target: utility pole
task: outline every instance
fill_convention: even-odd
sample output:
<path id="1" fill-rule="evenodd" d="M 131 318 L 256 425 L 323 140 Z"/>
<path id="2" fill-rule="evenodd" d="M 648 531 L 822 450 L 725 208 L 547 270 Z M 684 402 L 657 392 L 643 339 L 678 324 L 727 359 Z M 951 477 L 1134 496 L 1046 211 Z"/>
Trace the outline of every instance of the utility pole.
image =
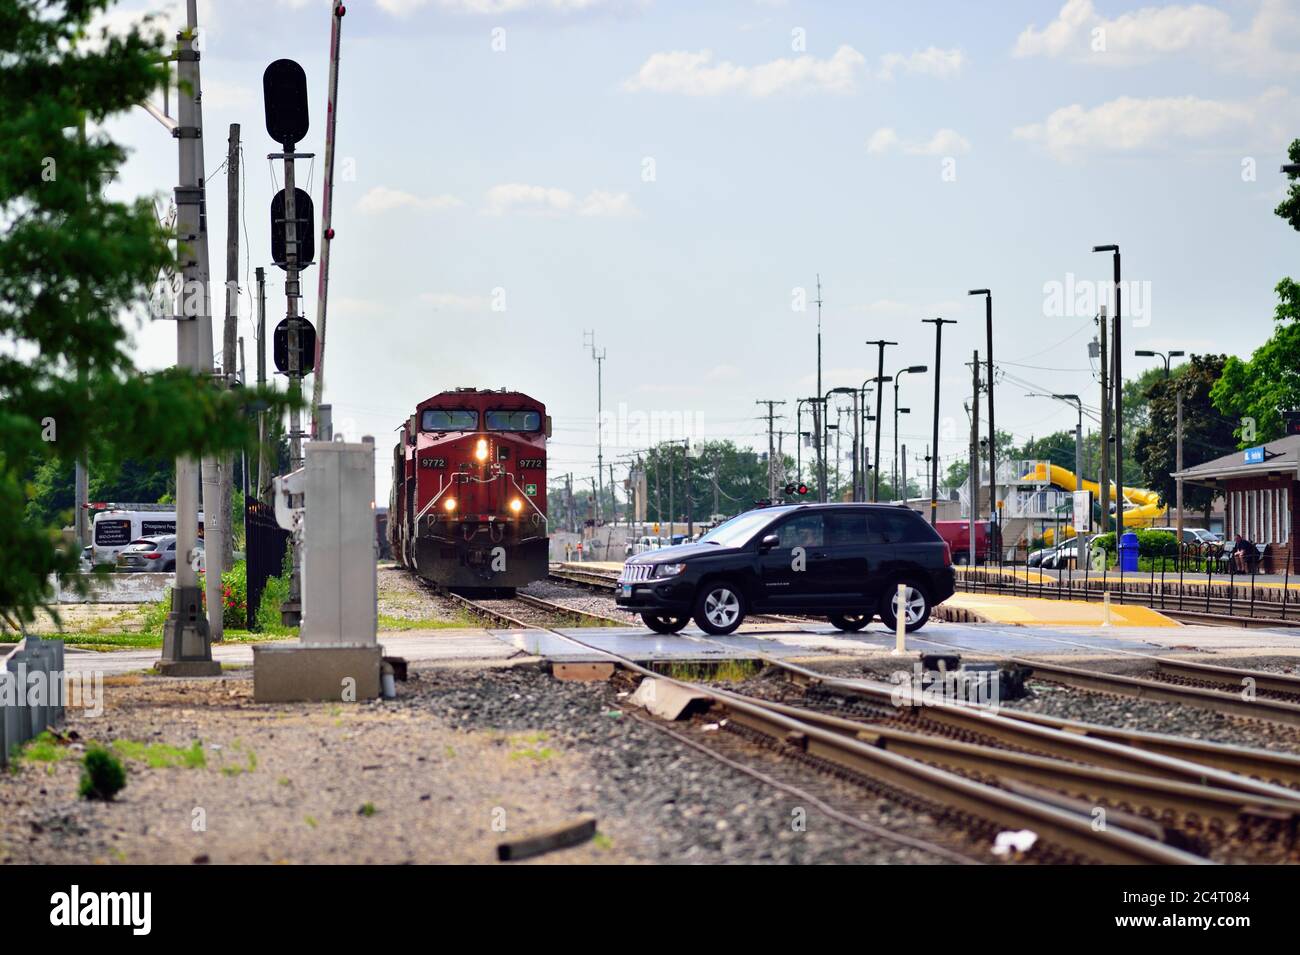
<path id="1" fill-rule="evenodd" d="M 225 312 L 223 330 L 222 369 L 224 387 L 228 390 L 234 386 L 236 375 L 236 353 L 238 333 L 238 306 L 239 210 L 239 174 L 240 124 L 232 123 L 229 127 L 227 162 L 227 227 Z M 221 483 L 218 515 L 221 550 L 221 568 L 233 567 L 232 509 L 234 457 L 228 451 L 222 458 L 220 475 Z M 223 626 L 219 618 L 213 622 L 213 640 L 223 640 Z"/>
<path id="2" fill-rule="evenodd" d="M 265 302 L 265 269 L 259 266 L 255 270 L 257 290 L 257 333 L 256 337 L 257 353 L 257 385 L 262 389 L 266 384 L 266 331 Z M 266 411 L 258 411 L 258 461 L 256 491 L 256 498 L 260 501 L 265 502 L 267 488 L 270 486 L 267 456 L 267 440 Z"/>
<path id="3" fill-rule="evenodd" d="M 210 315 L 206 326 L 207 293 L 202 258 L 205 252 L 202 235 L 203 179 L 201 171 L 201 116 L 198 105 L 201 91 L 197 37 L 197 0 L 187 0 L 185 29 L 178 32 L 175 55 L 178 65 L 178 120 L 172 131 L 179 143 L 179 181 L 176 192 L 178 251 L 183 276 L 177 314 L 178 365 L 202 376 L 210 371 L 210 363 L 205 367 L 201 337 L 206 327 L 211 351 Z M 176 465 L 177 557 L 172 606 L 164 626 L 163 648 L 156 668 L 162 674 L 188 677 L 220 674 L 220 664 L 212 659 L 209 626 L 202 613 L 202 599 L 197 582 L 198 464 L 192 457 L 180 457 Z"/>
<path id="4" fill-rule="evenodd" d="M 1100 493 L 1100 525 L 1101 533 L 1108 533 L 1110 529 L 1109 504 L 1110 498 L 1109 464 L 1110 418 L 1110 386 L 1107 341 L 1108 334 L 1107 323 L 1107 308 L 1102 305 L 1098 321 L 1099 329 L 1099 362 L 1101 382 L 1101 416 L 1099 489 Z"/>
<path id="5" fill-rule="evenodd" d="M 885 348 L 898 343 L 884 340 L 867 341 L 867 345 L 876 345 L 878 349 L 878 366 L 876 396 L 876 412 L 875 443 L 873 465 L 874 472 L 872 476 L 872 501 L 877 502 L 879 498 L 881 425 L 883 386 L 884 381 L 883 370 L 883 361 Z"/>
<path id="6" fill-rule="evenodd" d="M 900 461 L 901 471 L 902 495 L 902 500 L 907 507 L 908 496 L 907 472 L 907 448 L 904 443 L 901 450 L 902 456 Z"/>
<path id="7" fill-rule="evenodd" d="M 937 317 L 933 319 L 923 319 L 923 323 L 934 324 L 936 329 L 935 363 L 934 370 L 934 401 L 932 446 L 930 451 L 931 463 L 930 512 L 930 521 L 933 527 L 937 520 L 938 444 L 940 409 L 941 354 L 942 327 L 946 324 L 955 324 L 956 320 L 949 320 Z"/>
<path id="8" fill-rule="evenodd" d="M 777 484 L 775 458 L 774 429 L 775 415 L 774 410 L 777 405 L 784 405 L 786 401 L 772 400 L 757 400 L 755 405 L 766 405 L 768 410 L 767 415 L 769 445 L 768 462 L 768 499 L 774 501 L 776 497 L 776 488 Z"/>
<path id="9" fill-rule="evenodd" d="M 673 457 L 675 453 L 675 444 L 668 444 L 669 453 L 668 458 L 668 518 L 669 522 L 668 539 L 671 546 L 675 523 Z"/>
<path id="10" fill-rule="evenodd" d="M 691 481 L 691 457 L 689 439 L 685 439 L 684 448 L 685 493 L 687 508 L 687 538 L 693 537 L 693 512 L 694 502 Z"/>
<path id="11" fill-rule="evenodd" d="M 321 239 L 319 259 L 317 310 L 317 333 L 314 369 L 312 409 L 312 435 L 319 437 L 319 410 L 322 400 L 324 380 L 324 357 L 330 253 L 334 231 L 332 227 L 332 201 L 334 181 L 335 136 L 337 115 L 338 79 L 342 20 L 346 10 L 341 0 L 333 0 L 325 138 L 324 169 L 322 193 Z"/>
<path id="12" fill-rule="evenodd" d="M 584 331 L 584 347 L 589 347 L 593 359 L 597 365 L 597 456 L 597 491 L 595 521 L 600 524 L 603 491 L 601 487 L 603 468 L 603 440 L 602 436 L 603 422 L 603 362 L 607 356 L 607 349 L 603 349 L 598 352 L 595 343 L 595 330 Z"/>
<path id="13" fill-rule="evenodd" d="M 972 399 L 970 409 L 971 424 L 970 445 L 969 502 L 968 526 L 969 530 L 969 566 L 974 568 L 976 564 L 976 526 L 979 506 L 978 501 L 980 487 L 978 454 L 979 446 L 979 382 L 980 364 L 977 350 L 972 353 Z"/>
<path id="14" fill-rule="evenodd" d="M 1181 379 L 1176 385 L 1176 459 L 1175 472 L 1180 475 L 1176 479 L 1176 525 L 1177 537 L 1180 548 L 1183 540 L 1183 481 L 1181 474 L 1183 467 L 1183 393 Z"/>
<path id="15" fill-rule="evenodd" d="M 997 509 L 996 448 L 995 444 L 997 435 L 994 414 L 994 383 L 992 294 L 990 289 L 978 289 L 969 291 L 968 295 L 984 295 L 986 302 L 987 370 L 988 433 L 988 455 L 990 466 L 989 494 L 990 522 L 996 524 L 1001 520 Z"/>
<path id="16" fill-rule="evenodd" d="M 241 491 L 244 496 L 246 506 L 250 486 L 248 460 L 246 450 L 241 450 L 241 474 L 242 482 Z M 244 341 L 244 336 L 238 336 L 239 368 L 238 379 L 242 387 L 247 380 Z"/>
<path id="17" fill-rule="evenodd" d="M 1111 345 L 1113 367 L 1111 377 L 1114 412 L 1112 429 L 1115 443 L 1116 523 L 1116 544 L 1124 530 L 1123 434 L 1123 390 L 1121 320 L 1122 311 L 1121 272 L 1121 257 L 1118 245 L 1093 246 L 1093 252 L 1108 252 L 1112 253 L 1115 306 L 1113 337 Z"/>
<path id="18" fill-rule="evenodd" d="M 824 453 L 824 446 L 821 427 L 819 423 L 824 417 L 824 409 L 820 409 L 823 417 L 818 416 L 818 405 L 814 402 L 814 429 L 818 462 L 818 502 L 826 502 L 826 479 Z M 819 398 L 823 395 L 822 386 L 822 296 L 819 272 L 817 275 L 817 296 L 816 300 L 817 310 L 817 370 L 815 395 Z"/>
<path id="19" fill-rule="evenodd" d="M 618 526 L 617 513 L 617 505 L 614 474 L 614 466 L 611 460 L 608 471 L 609 477 L 609 483 L 611 491 L 611 519 L 614 526 Z"/>

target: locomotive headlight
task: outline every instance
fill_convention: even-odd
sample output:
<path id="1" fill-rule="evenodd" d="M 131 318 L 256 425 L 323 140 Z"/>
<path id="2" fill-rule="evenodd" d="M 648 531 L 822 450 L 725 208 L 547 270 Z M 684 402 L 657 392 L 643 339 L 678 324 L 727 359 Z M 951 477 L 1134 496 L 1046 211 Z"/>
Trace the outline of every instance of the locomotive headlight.
<path id="1" fill-rule="evenodd" d="M 455 511 L 457 506 L 456 500 L 449 496 L 444 502 L 443 506 L 446 511 L 450 513 Z"/>
<path id="2" fill-rule="evenodd" d="M 517 514 L 522 510 L 522 501 L 518 498 L 510 500 L 509 506 L 511 511 Z"/>
<path id="3" fill-rule="evenodd" d="M 488 441 L 484 438 L 480 438 L 477 443 L 475 451 L 475 457 L 480 461 L 485 461 L 488 456 Z"/>

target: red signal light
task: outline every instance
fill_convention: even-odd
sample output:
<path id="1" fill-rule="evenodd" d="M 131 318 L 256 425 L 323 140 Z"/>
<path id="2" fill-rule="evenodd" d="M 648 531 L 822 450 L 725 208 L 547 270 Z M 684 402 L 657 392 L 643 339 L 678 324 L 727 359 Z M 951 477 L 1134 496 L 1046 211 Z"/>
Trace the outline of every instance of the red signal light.
<path id="1" fill-rule="evenodd" d="M 802 496 L 808 494 L 808 488 L 806 484 L 800 483 L 797 488 L 797 493 Z"/>

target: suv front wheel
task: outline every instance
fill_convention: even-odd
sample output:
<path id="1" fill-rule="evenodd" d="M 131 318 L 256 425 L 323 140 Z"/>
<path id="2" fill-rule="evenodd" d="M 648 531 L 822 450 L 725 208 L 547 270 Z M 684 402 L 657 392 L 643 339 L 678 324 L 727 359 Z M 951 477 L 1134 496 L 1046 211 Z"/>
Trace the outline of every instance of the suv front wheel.
<path id="1" fill-rule="evenodd" d="M 662 634 L 671 634 L 676 633 L 683 629 L 689 621 L 689 617 L 683 616 L 642 613 L 641 617 L 646 626 L 654 632 Z"/>
<path id="2" fill-rule="evenodd" d="M 697 596 L 693 616 L 696 623 L 704 632 L 714 635 L 727 635 L 736 630 L 743 621 L 745 614 L 745 601 L 743 595 L 736 586 L 728 581 L 706 583 L 700 590 Z"/>
<path id="3" fill-rule="evenodd" d="M 880 611 L 881 620 L 890 631 L 896 631 L 898 619 L 898 584 L 904 585 L 904 623 L 906 632 L 910 633 L 923 627 L 929 618 L 931 609 L 926 591 L 917 580 L 905 579 L 895 583 L 884 596 Z"/>

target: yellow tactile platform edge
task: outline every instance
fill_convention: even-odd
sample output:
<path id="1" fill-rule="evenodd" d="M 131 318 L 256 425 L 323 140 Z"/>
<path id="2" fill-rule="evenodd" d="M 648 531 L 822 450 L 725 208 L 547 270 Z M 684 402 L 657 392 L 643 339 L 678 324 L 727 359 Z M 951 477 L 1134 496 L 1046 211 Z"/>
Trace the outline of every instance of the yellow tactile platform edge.
<path id="1" fill-rule="evenodd" d="M 943 605 L 973 612 L 992 623 L 1065 627 L 1100 626 L 1106 621 L 1104 603 L 963 592 L 958 592 L 948 599 Z M 1118 627 L 1177 627 L 1179 623 L 1151 608 L 1113 603 L 1110 609 L 1110 625 Z"/>

